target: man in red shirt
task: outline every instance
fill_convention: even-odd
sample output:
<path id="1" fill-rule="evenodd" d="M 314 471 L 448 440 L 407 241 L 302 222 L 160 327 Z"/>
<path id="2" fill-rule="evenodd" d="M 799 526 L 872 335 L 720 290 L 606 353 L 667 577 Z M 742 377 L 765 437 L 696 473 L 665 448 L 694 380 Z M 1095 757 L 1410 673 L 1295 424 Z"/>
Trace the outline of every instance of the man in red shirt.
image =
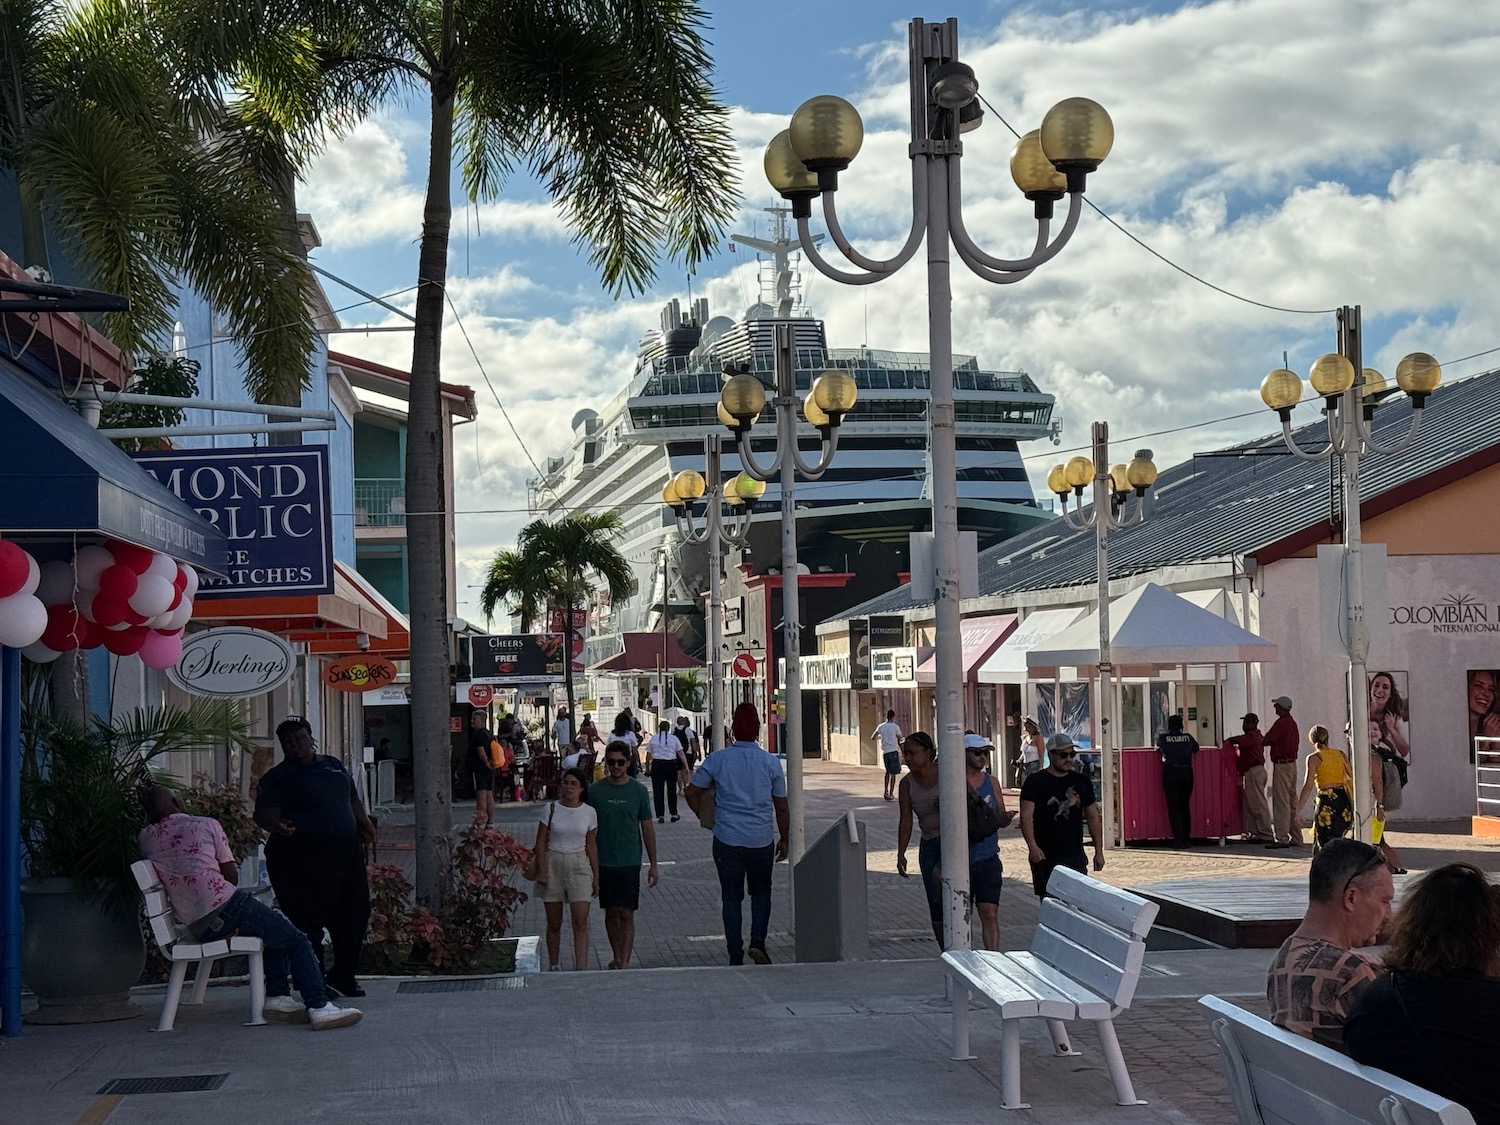
<path id="1" fill-rule="evenodd" d="M 1272 701 L 1277 718 L 1266 735 L 1265 741 L 1271 762 L 1272 774 L 1273 828 L 1274 839 L 1266 848 L 1286 848 L 1303 842 L 1300 829 L 1295 825 L 1295 802 L 1297 783 L 1297 763 L 1300 746 L 1300 730 L 1291 715 L 1293 703 L 1289 697 L 1279 696 Z"/>
<path id="2" fill-rule="evenodd" d="M 1259 720 L 1257 714 L 1249 713 L 1242 717 L 1243 734 L 1225 741 L 1234 749 L 1236 767 L 1242 790 L 1243 822 L 1246 842 L 1267 844 L 1275 841 L 1267 797 L 1267 780 L 1263 736 L 1258 727 Z"/>

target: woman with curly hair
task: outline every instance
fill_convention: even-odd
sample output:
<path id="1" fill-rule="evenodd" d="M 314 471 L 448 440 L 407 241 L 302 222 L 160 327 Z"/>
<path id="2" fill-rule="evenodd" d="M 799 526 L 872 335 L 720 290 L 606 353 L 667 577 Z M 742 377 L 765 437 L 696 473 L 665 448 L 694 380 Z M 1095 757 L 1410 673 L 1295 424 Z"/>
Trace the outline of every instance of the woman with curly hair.
<path id="1" fill-rule="evenodd" d="M 1355 1002 L 1344 1026 L 1344 1043 L 1355 1061 L 1379 1068 L 1465 1106 L 1479 1125 L 1500 1125 L 1500 1103 L 1492 1073 L 1497 1043 L 1494 1015 L 1500 1011 L 1500 892 L 1480 869 L 1464 862 L 1438 868 L 1414 883 L 1394 917 L 1384 963 L 1388 974 L 1366 985 Z"/>
<path id="2" fill-rule="evenodd" d="M 1400 693 L 1392 673 L 1381 671 L 1370 675 L 1368 693 L 1369 720 L 1380 727 L 1381 740 L 1397 753 L 1402 760 L 1409 759 L 1410 749 L 1408 721 L 1409 715 L 1407 702 Z"/>

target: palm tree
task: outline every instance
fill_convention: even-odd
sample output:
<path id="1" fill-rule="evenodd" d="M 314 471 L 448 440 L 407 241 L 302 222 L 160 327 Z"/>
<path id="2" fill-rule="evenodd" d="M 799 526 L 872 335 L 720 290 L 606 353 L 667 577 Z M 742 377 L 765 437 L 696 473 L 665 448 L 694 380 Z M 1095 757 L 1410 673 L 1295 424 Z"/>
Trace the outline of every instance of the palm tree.
<path id="1" fill-rule="evenodd" d="M 417 900 L 431 907 L 444 884 L 443 854 L 451 823 L 448 734 L 449 662 L 442 415 L 439 385 L 455 154 L 460 158 L 463 190 L 473 200 L 494 201 L 517 168 L 532 174 L 552 197 L 609 290 L 642 291 L 663 254 L 694 263 L 713 250 L 737 202 L 729 116 L 713 89 L 701 7 L 693 0 L 274 0 L 236 6 L 217 0 L 171 0 L 196 54 L 220 58 L 273 127 L 292 137 L 313 137 L 319 119 L 356 113 L 390 91 L 421 94 L 429 112 L 429 163 L 419 253 L 405 476 L 409 553 L 409 595 L 415 759 Z M 302 29 L 316 48 L 305 67 L 266 46 L 294 42 Z"/>
<path id="2" fill-rule="evenodd" d="M 150 7 L 124 0 L 91 0 L 81 5 L 55 0 L 8 0 L 0 11 L 0 166 L 15 179 L 21 226 L 23 265 L 52 272 L 51 244 L 66 252 L 87 285 L 129 297 L 130 311 L 104 315 L 101 328 L 122 349 L 139 357 L 163 349 L 171 333 L 178 284 L 189 284 L 222 311 L 247 360 L 249 387 L 259 400 L 296 398 L 307 383 L 315 335 L 305 296 L 306 266 L 282 241 L 275 199 L 237 144 L 237 124 L 212 84 L 187 85 L 180 79 L 188 61 L 180 45 L 166 41 Z"/>
<path id="3" fill-rule="evenodd" d="M 498 552 L 491 565 L 481 593 L 481 606 L 488 620 L 502 600 L 521 616 L 523 632 L 538 617 L 542 606 L 563 611 L 565 691 L 570 719 L 576 713 L 572 664 L 573 610 L 584 607 L 600 582 L 607 587 L 612 601 L 621 601 L 631 593 L 635 584 L 628 562 L 614 544 L 625 528 L 617 511 L 602 513 L 577 513 L 552 522 L 536 520 L 522 528 L 515 549 Z"/>

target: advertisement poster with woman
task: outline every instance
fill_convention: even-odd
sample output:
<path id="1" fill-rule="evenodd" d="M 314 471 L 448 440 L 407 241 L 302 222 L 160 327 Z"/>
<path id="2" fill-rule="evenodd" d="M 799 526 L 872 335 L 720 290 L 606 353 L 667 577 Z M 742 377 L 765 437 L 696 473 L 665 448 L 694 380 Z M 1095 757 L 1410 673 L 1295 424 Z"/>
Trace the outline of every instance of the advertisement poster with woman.
<path id="1" fill-rule="evenodd" d="M 1471 752 L 1470 757 L 1471 764 L 1475 759 L 1475 739 L 1479 737 L 1500 738 L 1500 692 L 1496 692 L 1500 684 L 1500 671 L 1490 669 L 1468 670 L 1467 678 L 1468 728 Z"/>
<path id="2" fill-rule="evenodd" d="M 1368 675 L 1368 713 L 1371 726 L 1370 741 L 1372 749 L 1382 746 L 1398 755 L 1404 761 L 1409 761 L 1410 753 L 1408 675 L 1405 671 L 1376 671 Z"/>

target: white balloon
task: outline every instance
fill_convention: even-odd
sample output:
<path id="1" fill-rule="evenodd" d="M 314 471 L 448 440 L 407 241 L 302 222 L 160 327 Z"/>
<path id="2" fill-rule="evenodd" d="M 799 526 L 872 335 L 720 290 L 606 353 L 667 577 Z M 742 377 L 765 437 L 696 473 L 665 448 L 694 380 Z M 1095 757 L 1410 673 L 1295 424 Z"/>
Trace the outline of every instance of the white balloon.
<path id="1" fill-rule="evenodd" d="M 53 560 L 40 565 L 40 579 L 35 595 L 47 606 L 69 604 L 73 601 L 76 578 L 72 563 L 65 560 Z"/>
<path id="2" fill-rule="evenodd" d="M 184 597 L 175 610 L 170 611 L 166 625 L 156 627 L 161 631 L 168 632 L 183 628 L 192 617 L 193 602 L 190 598 Z"/>
<path id="3" fill-rule="evenodd" d="M 199 588 L 199 578 L 195 569 L 189 566 L 181 566 L 180 569 L 182 573 L 186 575 L 186 584 L 184 587 L 184 598 L 189 599 L 193 598 Z"/>
<path id="4" fill-rule="evenodd" d="M 29 565 L 29 570 L 27 579 L 16 593 L 30 595 L 34 595 L 40 582 L 40 567 L 36 560 L 28 552 L 27 557 Z"/>
<path id="5" fill-rule="evenodd" d="M 169 621 L 175 611 L 173 610 L 167 610 L 153 617 L 145 623 L 150 629 L 158 631 L 170 631 Z"/>
<path id="6" fill-rule="evenodd" d="M 14 648 L 23 649 L 38 641 L 47 627 L 48 619 L 47 609 L 38 598 L 31 594 L 15 594 L 0 600 L 0 645 Z"/>
<path id="7" fill-rule="evenodd" d="M 159 552 L 154 554 L 150 565 L 145 573 L 161 578 L 170 584 L 176 581 L 178 570 L 178 563 L 168 555 Z"/>
<path id="8" fill-rule="evenodd" d="M 175 595 L 175 590 L 170 581 L 148 573 L 139 576 L 136 592 L 128 599 L 129 607 L 142 616 L 152 617 L 166 610 L 170 605 Z"/>
<path id="9" fill-rule="evenodd" d="M 34 663 L 49 663 L 57 659 L 62 654 L 47 647 L 38 641 L 21 649 L 22 655 Z"/>
<path id="10" fill-rule="evenodd" d="M 79 549 L 74 560 L 74 567 L 79 588 L 97 592 L 100 576 L 104 570 L 116 564 L 113 554 L 100 545 L 89 545 Z"/>

